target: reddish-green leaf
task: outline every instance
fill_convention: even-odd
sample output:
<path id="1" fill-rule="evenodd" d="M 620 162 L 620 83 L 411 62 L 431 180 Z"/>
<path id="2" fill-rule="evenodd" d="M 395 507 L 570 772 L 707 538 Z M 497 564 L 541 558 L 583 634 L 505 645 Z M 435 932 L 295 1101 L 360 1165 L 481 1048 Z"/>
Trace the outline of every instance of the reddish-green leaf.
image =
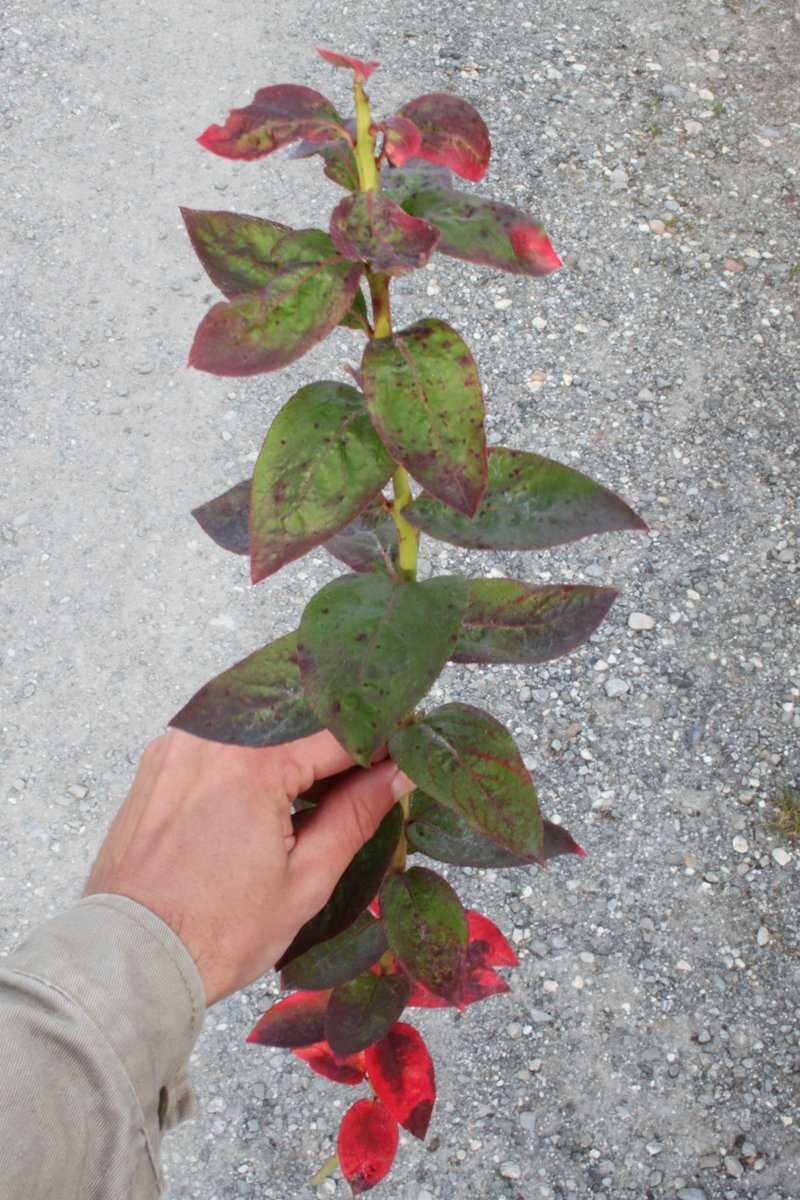
<path id="1" fill-rule="evenodd" d="M 487 485 L 487 470 L 483 396 L 475 362 L 459 334 L 442 320 L 424 319 L 392 336 L 367 342 L 362 364 L 364 388 L 372 420 L 393 457 L 404 465 L 432 496 L 469 517 L 476 511 Z"/>
<path id="2" fill-rule="evenodd" d="M 328 940 L 348 928 L 367 907 L 377 891 L 395 852 L 403 824 L 403 814 L 400 805 L 395 805 L 383 819 L 376 832 L 355 855 L 324 907 L 302 927 L 276 966 L 281 969 L 312 947 Z"/>
<path id="3" fill-rule="evenodd" d="M 181 212 L 193 246 L 202 265 L 215 285 L 228 297 L 260 289 L 266 286 L 285 263 L 276 252 L 276 248 L 284 237 L 291 232 L 289 227 L 270 220 L 248 215 L 222 211 L 195 210 L 182 207 Z"/>
<path id="4" fill-rule="evenodd" d="M 302 138 L 315 142 L 326 141 L 336 137 L 347 138 L 341 119 L 330 102 L 319 93 L 305 86 L 285 84 L 259 89 L 249 106 L 231 110 L 224 126 L 210 125 L 197 140 L 206 149 L 226 158 L 254 160 Z"/>
<path id="5" fill-rule="evenodd" d="M 379 1100 L 383 1102 L 398 1122 L 416 1137 L 424 1141 L 426 1135 L 436 1096 L 435 1074 L 431 1057 L 421 1036 L 415 1028 L 405 1022 L 398 1022 L 389 1031 L 385 1037 L 366 1050 L 365 1062 L 370 1082 Z"/>
<path id="6" fill-rule="evenodd" d="M 618 594 L 617 589 L 578 585 L 552 585 L 534 586 L 504 577 L 470 580 L 467 604 L 458 645 L 452 659 L 462 662 L 539 664 L 569 653 L 586 640 L 603 620 Z"/>
<path id="7" fill-rule="evenodd" d="M 419 155 L 422 142 L 422 136 L 420 130 L 409 118 L 397 115 L 384 121 L 379 127 L 384 135 L 384 141 L 383 150 L 390 163 L 400 168 L 411 158 Z"/>
<path id="8" fill-rule="evenodd" d="M 470 964 L 468 960 L 465 975 L 465 980 L 462 1004 L 465 1007 L 495 995 L 508 993 L 510 988 L 507 982 L 491 967 L 483 966 L 479 963 Z M 414 983 L 407 1007 L 435 1008 L 448 1007 L 448 1002 L 436 996 L 418 983 Z"/>
<path id="9" fill-rule="evenodd" d="M 322 142 L 301 141 L 291 152 L 289 157 L 298 159 L 319 155 L 323 158 L 325 165 L 324 172 L 327 177 L 349 191 L 357 191 L 359 187 L 358 169 L 352 145 L 337 137 L 333 140 Z M 356 131 L 355 119 L 349 118 L 342 122 L 352 139 L 355 139 Z"/>
<path id="10" fill-rule="evenodd" d="M 324 1039 L 324 1018 L 331 991 L 311 991 L 296 993 L 279 1001 L 263 1014 L 246 1039 L 248 1043 L 285 1048 L 292 1048 L 308 1046 Z"/>
<path id="11" fill-rule="evenodd" d="M 361 1051 L 384 1036 L 401 1014 L 407 1002 L 411 988 L 409 980 L 401 974 L 386 975 L 367 970 L 357 977 L 335 987 L 331 994 L 325 1017 L 325 1037 L 336 1055 L 348 1055 Z"/>
<path id="12" fill-rule="evenodd" d="M 360 1084 L 366 1076 L 366 1066 L 363 1053 L 342 1058 L 335 1056 L 327 1042 L 321 1041 L 305 1047 L 293 1049 L 293 1053 L 319 1075 L 338 1083 L 353 1086 Z"/>
<path id="13" fill-rule="evenodd" d="M 380 895 L 381 910 L 390 947 L 407 974 L 438 996 L 457 1006 L 461 1006 L 468 935 L 466 916 L 458 896 L 443 878 L 427 868 L 413 867 L 405 872 L 388 876 L 382 887 Z"/>
<path id="14" fill-rule="evenodd" d="M 503 868 L 526 867 L 540 860 L 533 856 L 522 856 L 511 852 L 483 833 L 477 831 L 456 811 L 445 806 L 418 789 L 412 795 L 410 821 L 406 828 L 406 835 L 410 847 L 438 861 L 481 868 Z M 541 858 L 545 860 L 561 854 L 573 853 L 583 856 L 583 851 L 567 830 L 545 819 L 543 823 L 543 840 Z"/>
<path id="15" fill-rule="evenodd" d="M 365 82 L 380 65 L 378 61 L 367 61 L 348 55 L 322 48 L 317 46 L 317 52 L 326 62 L 336 67 L 341 67 L 353 70 Z"/>
<path id="16" fill-rule="evenodd" d="M 518 966 L 518 959 L 510 944 L 495 924 L 488 918 L 475 910 L 467 910 L 469 938 L 468 956 L 471 963 L 478 963 L 483 966 Z"/>
<path id="17" fill-rule="evenodd" d="M 356 572 L 383 568 L 394 574 L 398 550 L 397 525 L 384 505 L 379 499 L 369 505 L 351 522 L 325 544 L 325 549 Z"/>
<path id="18" fill-rule="evenodd" d="M 263 647 L 205 684 L 170 722 L 172 726 L 206 739 L 235 745 L 255 747 L 273 746 L 304 737 L 319 730 L 320 724 L 305 702 L 297 665 L 295 633 L 291 633 Z"/>
<path id="19" fill-rule="evenodd" d="M 386 935 L 382 923 L 363 911 L 349 927 L 332 938 L 311 948 L 288 964 L 282 973 L 282 984 L 284 988 L 326 989 L 355 978 L 374 964 L 387 948 Z"/>
<path id="20" fill-rule="evenodd" d="M 403 717 L 416 705 L 437 677 L 453 649 L 466 599 L 467 582 L 459 577 L 432 578 L 420 583 L 394 579 L 378 572 L 342 576 L 321 589 L 310 601 L 302 616 L 298 638 L 298 659 L 307 701 L 323 725 L 330 729 L 361 766 L 368 766 L 372 756 Z"/>
<path id="21" fill-rule="evenodd" d="M 411 216 L 391 198 L 379 191 L 357 192 L 344 198 L 333 211 L 330 222 L 330 235 L 336 247 L 345 258 L 368 262 L 372 270 L 392 274 L 398 274 L 424 266 L 438 241 L 438 231 L 426 222 Z"/>
<path id="22" fill-rule="evenodd" d="M 433 93 L 421 96 L 402 106 L 398 115 L 408 117 L 420 130 L 423 139 L 417 155 L 423 159 L 449 167 L 459 175 L 472 181 L 483 179 L 490 158 L 491 144 L 488 129 L 477 111 L 463 99 L 447 94 Z"/>
<path id="23" fill-rule="evenodd" d="M 392 474 L 394 464 L 374 430 L 365 407 L 363 395 L 353 387 L 331 380 L 307 385 L 294 394 L 274 420 L 265 440 L 254 469 L 251 497 L 251 573 L 254 584 L 328 539 L 356 516 L 382 488 Z"/>
<path id="24" fill-rule="evenodd" d="M 387 1175 L 395 1158 L 399 1137 L 398 1123 L 381 1102 L 362 1098 L 350 1107 L 342 1120 L 337 1141 L 337 1152 L 342 1173 L 350 1185 L 354 1196 L 362 1194 L 376 1185 Z"/>
<path id="25" fill-rule="evenodd" d="M 626 530 L 647 530 L 646 524 L 623 500 L 578 471 L 535 454 L 498 447 L 490 450 L 488 487 L 473 519 L 468 519 L 434 497 L 432 492 L 424 493 L 404 510 L 404 515 L 412 524 L 435 537 L 466 548 L 489 549 L 538 550 L 573 541 L 592 534 Z"/>
<path id="26" fill-rule="evenodd" d="M 390 740 L 389 747 L 392 758 L 423 791 L 460 814 L 471 826 L 518 855 L 540 859 L 542 846 L 542 820 L 535 788 L 512 737 L 501 723 L 482 710 L 455 701 L 434 710 L 418 723 L 397 731 Z"/>
<path id="27" fill-rule="evenodd" d="M 189 357 L 189 365 L 214 374 L 226 376 L 243 376 L 275 370 L 294 361 L 330 333 L 350 309 L 357 291 L 362 266 L 339 257 L 330 239 L 323 231 L 310 229 L 287 233 L 274 249 L 283 264 L 264 288 L 257 292 L 245 293 L 213 306 L 200 323 Z"/>
<path id="28" fill-rule="evenodd" d="M 249 538 L 249 519 L 251 480 L 249 478 L 238 483 L 222 494 L 192 510 L 192 514 L 205 533 L 217 544 L 228 551 L 239 554 L 248 554 L 250 549 Z"/>
<path id="29" fill-rule="evenodd" d="M 363 293 L 359 287 L 351 306 L 345 314 L 340 323 L 341 326 L 353 329 L 369 336 L 371 335 L 371 327 L 369 321 L 366 304 Z"/>
<path id="30" fill-rule="evenodd" d="M 441 252 L 460 259 L 496 268 L 507 272 L 537 277 L 548 275 L 563 265 L 542 226 L 520 210 L 506 204 L 486 200 L 450 189 L 437 187 L 424 187 L 402 201 L 403 208 L 409 213 L 428 222 L 440 230 L 441 237 L 436 248 Z"/>

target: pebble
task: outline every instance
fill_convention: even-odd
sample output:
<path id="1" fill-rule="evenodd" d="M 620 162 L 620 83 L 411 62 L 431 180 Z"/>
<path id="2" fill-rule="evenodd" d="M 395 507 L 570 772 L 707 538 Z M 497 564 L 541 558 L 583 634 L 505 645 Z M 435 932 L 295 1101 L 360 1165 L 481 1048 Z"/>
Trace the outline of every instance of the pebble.
<path id="1" fill-rule="evenodd" d="M 701 133 L 704 128 L 700 122 L 693 120 L 687 120 L 684 124 L 685 131 L 690 136 L 695 136 Z"/>
<path id="2" fill-rule="evenodd" d="M 418 1193 L 417 1200 L 434 1200 L 433 1196 L 428 1190 L 423 1190 Z"/>
<path id="3" fill-rule="evenodd" d="M 632 612 L 628 618 L 628 625 L 632 630 L 641 631 L 648 631 L 655 628 L 656 622 L 652 616 L 641 612 Z"/>
<path id="4" fill-rule="evenodd" d="M 616 677 L 612 677 L 606 682 L 605 687 L 606 695 L 610 698 L 620 698 L 629 692 L 630 688 L 629 684 L 625 681 Z"/>
<path id="5" fill-rule="evenodd" d="M 732 845 L 734 850 L 740 854 L 745 854 L 748 850 L 748 843 L 746 839 L 740 835 L 736 835 L 733 839 Z"/>
<path id="6" fill-rule="evenodd" d="M 546 378 L 545 372 L 541 370 L 535 370 L 530 372 L 526 378 L 527 387 L 534 392 L 541 390 L 544 385 Z"/>
<path id="7" fill-rule="evenodd" d="M 652 232 L 657 235 L 661 235 L 665 232 L 666 228 L 664 221 L 657 219 L 653 219 L 649 221 L 649 227 Z"/>
<path id="8" fill-rule="evenodd" d="M 770 935 L 768 929 L 763 925 L 758 928 L 756 938 L 757 944 L 762 947 L 767 945 L 770 940 Z"/>
<path id="9" fill-rule="evenodd" d="M 522 1174 L 520 1166 L 514 1162 L 506 1162 L 500 1165 L 499 1172 L 502 1178 L 516 1180 L 520 1179 Z"/>
<path id="10" fill-rule="evenodd" d="M 529 1016 L 532 1021 L 539 1024 L 551 1023 L 554 1020 L 552 1014 L 537 1008 L 533 1008 L 529 1010 Z"/>
<path id="11" fill-rule="evenodd" d="M 681 1188 L 676 1194 L 678 1200 L 706 1200 L 706 1194 L 702 1189 L 696 1188 Z"/>
<path id="12" fill-rule="evenodd" d="M 724 1165 L 728 1174 L 739 1180 L 744 1174 L 744 1169 L 739 1159 L 731 1155 L 724 1157 Z"/>
<path id="13" fill-rule="evenodd" d="M 77 785 L 71 785 L 67 790 L 68 794 L 72 797 L 78 800 L 85 799 L 88 794 L 88 789 L 84 786 L 75 784 Z"/>
<path id="14" fill-rule="evenodd" d="M 705 1028 L 700 1030 L 697 1036 L 697 1042 L 704 1045 L 711 1042 L 712 1036 L 709 1030 Z"/>
<path id="15" fill-rule="evenodd" d="M 520 1123 L 525 1130 L 529 1132 L 534 1132 L 536 1127 L 537 1119 L 537 1113 L 526 1111 L 520 1114 Z"/>
<path id="16" fill-rule="evenodd" d="M 777 865 L 782 866 L 786 866 L 790 864 L 792 860 L 792 855 L 783 848 L 775 848 L 772 852 L 772 856 Z"/>
<path id="17" fill-rule="evenodd" d="M 621 166 L 617 166 L 611 173 L 609 177 L 609 183 L 612 192 L 622 191 L 627 188 L 629 180 L 626 172 Z"/>
<path id="18" fill-rule="evenodd" d="M 547 328 L 548 324 L 547 320 L 540 316 L 538 316 L 533 319 L 532 324 L 535 329 L 539 332 L 543 331 Z"/>
<path id="19" fill-rule="evenodd" d="M 737 260 L 732 258 L 726 258 L 723 264 L 725 270 L 732 273 L 742 273 L 745 269 L 743 264 Z"/>

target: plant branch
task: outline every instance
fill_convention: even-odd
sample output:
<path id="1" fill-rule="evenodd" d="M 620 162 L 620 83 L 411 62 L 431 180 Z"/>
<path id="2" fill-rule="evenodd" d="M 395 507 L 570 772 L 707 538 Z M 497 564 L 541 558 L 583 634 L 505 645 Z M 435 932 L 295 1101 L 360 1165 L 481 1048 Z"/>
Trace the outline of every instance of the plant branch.
<path id="1" fill-rule="evenodd" d="M 337 1152 L 330 1156 L 319 1170 L 309 1181 L 311 1187 L 317 1187 L 335 1171 L 339 1165 L 339 1158 Z"/>
<path id="2" fill-rule="evenodd" d="M 361 191 L 378 190 L 379 181 L 374 152 L 374 139 L 370 106 L 360 78 L 356 75 L 354 81 L 354 93 L 356 113 L 356 141 L 355 154 Z"/>

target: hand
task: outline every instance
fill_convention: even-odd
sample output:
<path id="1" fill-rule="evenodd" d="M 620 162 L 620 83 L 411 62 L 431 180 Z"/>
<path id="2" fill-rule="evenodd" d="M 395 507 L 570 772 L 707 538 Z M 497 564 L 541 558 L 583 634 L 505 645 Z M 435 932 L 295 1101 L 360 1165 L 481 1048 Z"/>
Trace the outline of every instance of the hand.
<path id="1" fill-rule="evenodd" d="M 175 930 L 192 955 L 204 984 L 209 1005 L 258 978 L 275 964 L 299 930 L 326 902 L 343 871 L 397 799 L 413 786 L 388 758 L 367 770 L 360 769 L 328 731 L 275 748 L 255 749 L 226 746 L 173 729 L 146 748 L 130 792 L 114 820 L 90 874 L 84 894 L 119 893 L 145 905 Z M 292 802 L 316 781 L 339 775 L 324 798 L 295 834 L 291 813 Z"/>

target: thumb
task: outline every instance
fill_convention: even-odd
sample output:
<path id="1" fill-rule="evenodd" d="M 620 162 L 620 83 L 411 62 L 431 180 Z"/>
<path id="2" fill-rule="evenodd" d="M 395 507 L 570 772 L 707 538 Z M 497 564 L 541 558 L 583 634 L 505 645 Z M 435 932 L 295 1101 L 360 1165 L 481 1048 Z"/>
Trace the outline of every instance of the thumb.
<path id="1" fill-rule="evenodd" d="M 388 760 L 366 770 L 358 769 L 352 771 L 328 791 L 316 809 L 298 828 L 297 841 L 290 857 L 290 869 L 307 883 L 325 893 L 325 901 L 354 856 L 373 835 L 386 814 L 399 799 L 413 790 L 414 785 L 393 762 Z"/>

